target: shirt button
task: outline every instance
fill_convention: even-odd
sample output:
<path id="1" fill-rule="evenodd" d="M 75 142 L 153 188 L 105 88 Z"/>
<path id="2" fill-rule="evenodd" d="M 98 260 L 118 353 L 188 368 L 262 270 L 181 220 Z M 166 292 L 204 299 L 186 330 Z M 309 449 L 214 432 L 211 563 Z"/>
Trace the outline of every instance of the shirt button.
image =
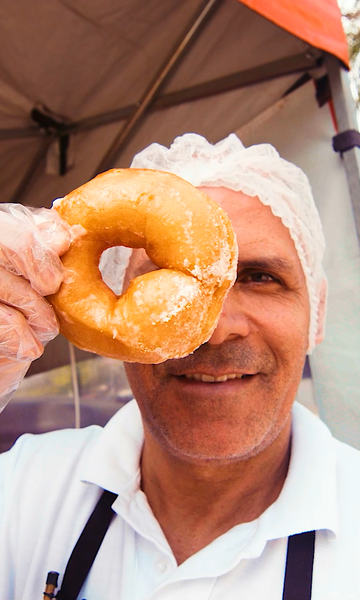
<path id="1" fill-rule="evenodd" d="M 168 563 L 166 559 L 160 558 L 156 560 L 155 565 L 156 570 L 161 574 L 163 574 L 167 571 L 168 567 Z"/>

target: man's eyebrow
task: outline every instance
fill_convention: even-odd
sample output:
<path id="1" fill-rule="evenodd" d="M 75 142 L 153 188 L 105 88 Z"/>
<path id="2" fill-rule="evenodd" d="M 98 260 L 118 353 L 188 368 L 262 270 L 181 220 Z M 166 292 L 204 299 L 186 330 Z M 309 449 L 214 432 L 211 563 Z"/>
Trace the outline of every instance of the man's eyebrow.
<path id="1" fill-rule="evenodd" d="M 293 263 L 281 258 L 259 257 L 259 258 L 247 260 L 243 260 L 239 259 L 238 264 L 238 271 L 249 269 L 258 269 L 266 271 L 277 271 L 286 272 L 293 271 L 294 267 Z"/>

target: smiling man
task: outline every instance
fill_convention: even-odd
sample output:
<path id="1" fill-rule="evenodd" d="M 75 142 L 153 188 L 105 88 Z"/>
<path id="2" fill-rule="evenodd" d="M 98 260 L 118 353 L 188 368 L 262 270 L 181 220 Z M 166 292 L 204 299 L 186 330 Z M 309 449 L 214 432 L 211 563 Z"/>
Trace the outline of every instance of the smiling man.
<path id="1" fill-rule="evenodd" d="M 139 406 L 144 424 L 145 440 L 142 456 L 142 476 L 143 488 L 178 562 L 182 562 L 237 524 L 254 521 L 278 498 L 287 474 L 290 454 L 291 410 L 301 378 L 309 341 L 310 305 L 306 279 L 293 239 L 280 218 L 255 195 L 251 196 L 224 186 L 200 185 L 200 189 L 219 203 L 231 219 L 238 243 L 239 255 L 237 280 L 226 299 L 218 325 L 209 341 L 188 357 L 158 365 L 126 364 L 126 373 Z M 127 275 L 127 282 L 135 275 L 154 269 L 143 250 L 135 250 L 132 255 Z M 136 157 L 135 165 L 144 160 L 146 166 L 159 167 L 159 155 L 169 163 L 177 147 L 193 137 L 195 149 L 200 140 L 191 136 L 176 140 L 169 153 L 153 145 L 155 165 L 149 165 L 147 158 Z M 212 164 L 210 177 L 218 183 L 227 183 L 227 175 L 221 175 L 224 167 L 217 156 L 218 164 Z M 276 173 L 290 166 L 272 153 L 267 162 Z M 183 157 L 180 174 L 186 178 L 186 170 L 192 168 L 192 161 L 186 164 Z M 205 142 L 203 152 L 208 150 L 207 162 L 214 161 L 210 154 L 215 149 Z M 274 191 L 269 181 L 268 196 Z M 267 151 L 268 147 L 261 147 L 259 154 Z M 256 180 L 254 176 L 253 193 L 256 193 Z M 232 135 L 227 141 L 237 144 Z M 222 157 L 227 154 L 223 148 L 219 151 Z M 321 334 L 317 333 L 315 343 L 320 341 Z M 281 210 L 280 198 L 275 209 Z M 317 321 L 322 324 L 321 316 L 317 314 Z M 282 195 L 288 192 L 283 184 Z M 213 500 L 209 504 L 209 489 Z M 237 177 L 241 183 L 241 170 Z"/>
<path id="2" fill-rule="evenodd" d="M 239 256 L 237 280 L 226 298 L 218 324 L 210 339 L 191 355 L 156 365 L 129 363 L 124 366 L 136 401 L 130 402 L 104 427 L 21 438 L 12 450 L 0 459 L 3 487 L 0 545 L 0 600 L 19 600 L 39 596 L 48 571 L 60 572 L 60 600 L 83 598 L 90 600 L 224 600 L 265 598 L 269 600 L 352 600 L 360 597 L 360 459 L 357 451 L 333 439 L 324 424 L 295 401 L 307 353 L 322 341 L 327 283 L 321 266 L 324 244 L 320 222 L 306 177 L 299 169 L 285 161 L 268 145 L 245 149 L 234 135 L 213 146 L 195 133 L 177 138 L 170 149 L 154 144 L 134 158 L 133 166 L 175 172 L 213 198 L 229 215 L 237 237 Z M 125 287 L 134 276 L 156 269 L 143 250 L 133 250 L 126 273 Z M 91 525 L 66 567 L 69 556 L 100 496 Z M 108 529 L 101 490 L 110 491 L 109 502 L 115 514 Z M 99 550 L 92 567 L 88 548 L 93 544 Z M 95 536 L 100 523 L 105 523 L 101 536 Z"/>
<path id="3" fill-rule="evenodd" d="M 251 521 L 259 516 L 278 496 L 286 476 L 290 453 L 291 409 L 300 382 L 308 344 L 310 309 L 305 277 L 293 242 L 287 229 L 260 200 L 222 187 L 216 188 L 203 187 L 203 191 L 214 198 L 230 216 L 238 239 L 239 260 L 237 281 L 227 297 L 218 325 L 209 341 L 188 357 L 156 365 L 126 364 L 126 373 L 144 420 L 145 440 L 142 458 L 143 488 L 172 548 L 179 564 L 236 524 Z M 134 268 L 140 272 L 142 263 L 147 271 L 149 267 L 141 250 L 134 252 L 129 270 L 130 278 Z M 209 490 L 222 500 L 209 504 Z"/>
<path id="4" fill-rule="evenodd" d="M 127 364 L 126 371 L 146 424 L 161 446 L 183 459 L 243 460 L 251 458 L 267 448 L 285 428 L 285 438 L 289 438 L 290 412 L 302 374 L 308 343 L 310 309 L 305 277 L 293 242 L 288 231 L 277 217 L 255 197 L 220 187 L 201 189 L 216 200 L 231 218 L 238 240 L 239 258 L 237 279 L 225 302 L 220 320 L 210 340 L 191 355 L 181 360 L 170 360 L 158 365 Z M 142 251 L 137 251 L 133 256 L 130 272 L 135 264 L 142 261 Z"/>

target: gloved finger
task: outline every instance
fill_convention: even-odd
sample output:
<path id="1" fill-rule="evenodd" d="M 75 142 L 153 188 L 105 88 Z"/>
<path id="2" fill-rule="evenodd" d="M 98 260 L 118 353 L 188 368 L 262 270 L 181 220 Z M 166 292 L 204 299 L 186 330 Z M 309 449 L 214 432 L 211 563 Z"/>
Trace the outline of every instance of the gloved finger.
<path id="1" fill-rule="evenodd" d="M 57 320 L 53 309 L 49 303 L 33 289 L 27 280 L 0 267 L 0 302 L 1 302 L 17 309 L 26 317 L 27 324 L 39 340 L 44 344 L 52 339 L 58 334 L 59 330 Z M 0 334 L 1 336 L 2 323 L 0 319 Z M 5 313 L 2 313 L 3 318 Z M 31 360 L 29 355 L 28 360 Z"/>
<path id="2" fill-rule="evenodd" d="M 10 400 L 16 390 L 23 379 L 32 362 L 20 362 L 2 357 L 0 355 L 0 413 L 2 411 Z"/>
<path id="3" fill-rule="evenodd" d="M 54 249 L 58 256 L 62 256 L 68 249 L 73 236 L 70 226 L 63 220 L 55 209 L 37 208 L 31 209 L 34 220 L 45 243 Z"/>
<path id="4" fill-rule="evenodd" d="M 40 357 L 43 352 L 44 348 L 40 341 L 29 326 L 23 314 L 19 311 L 13 308 L 0 303 L 0 356 L 19 361 L 32 361 Z"/>
<path id="5" fill-rule="evenodd" d="M 0 224 L 1 238 L 0 265 L 16 274 L 21 275 L 30 281 L 32 287 L 42 295 L 48 295 L 57 291 L 61 283 L 63 275 L 63 267 L 56 250 L 66 250 L 66 246 L 70 244 L 71 237 L 70 228 L 64 223 L 56 212 L 45 209 L 41 211 L 47 211 L 47 220 L 40 214 L 41 223 L 37 226 L 35 218 L 29 208 L 20 205 L 0 204 Z M 49 243 L 52 236 L 55 241 L 53 246 Z"/>

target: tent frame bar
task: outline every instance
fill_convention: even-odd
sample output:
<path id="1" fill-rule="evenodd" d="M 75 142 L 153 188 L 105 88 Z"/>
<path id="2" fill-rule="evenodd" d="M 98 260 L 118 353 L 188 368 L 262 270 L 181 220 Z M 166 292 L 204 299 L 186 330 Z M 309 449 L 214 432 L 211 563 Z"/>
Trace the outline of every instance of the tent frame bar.
<path id="1" fill-rule="evenodd" d="M 284 76 L 302 72 L 317 68 L 321 65 L 321 54 L 319 53 L 313 55 L 308 52 L 300 54 L 274 61 L 216 79 L 193 86 L 182 90 L 171 92 L 158 98 L 155 104 L 155 109 L 160 109 L 175 106 L 182 103 L 201 99 L 222 93 L 250 86 Z"/>
<path id="2" fill-rule="evenodd" d="M 263 64 L 253 68 L 234 73 L 183 89 L 163 94 L 156 98 L 148 110 L 152 112 L 166 108 L 170 108 L 188 102 L 194 101 L 265 82 L 277 78 L 298 73 L 302 73 L 316 69 L 323 63 L 323 56 L 315 50 L 314 53 L 306 52 L 282 59 Z M 130 117 L 136 109 L 136 105 L 132 104 L 115 110 L 93 116 L 65 125 L 59 135 L 72 135 L 123 120 Z M 32 137 L 39 137 L 44 135 L 43 131 L 36 126 L 24 128 L 0 129 L 0 140 L 17 139 Z"/>
<path id="3" fill-rule="evenodd" d="M 134 112 L 117 135 L 109 148 L 98 165 L 94 175 L 107 170 L 113 166 L 117 158 L 133 133 L 138 123 L 149 108 L 158 94 L 160 89 L 174 72 L 185 53 L 200 31 L 224 0 L 206 0 L 193 17 L 187 28 L 180 37 L 177 43 L 156 74 L 153 80 L 149 85 Z"/>
<path id="4" fill-rule="evenodd" d="M 117 135 L 96 169 L 94 176 L 111 167 L 117 156 L 130 137 L 141 118 L 151 105 L 164 83 L 175 70 L 180 60 L 201 29 L 209 19 L 223 0 L 205 0 L 192 18 L 186 29 L 182 34 L 170 53 L 146 90 L 142 98 L 136 105 L 127 122 Z M 22 196 L 30 184 L 47 151 L 54 139 L 67 135 L 63 126 L 60 131 L 52 128 L 40 128 L 39 133 L 46 136 L 44 140 L 12 197 L 11 202 L 19 202 Z M 33 131 L 33 126 L 27 130 Z M 9 140 L 10 130 L 7 134 Z"/>
<path id="5" fill-rule="evenodd" d="M 115 140 L 97 168 L 105 170 L 112 167 L 116 159 L 120 154 L 138 121 L 145 113 L 172 107 L 186 102 L 190 102 L 264 82 L 272 79 L 298 73 L 307 72 L 317 68 L 322 64 L 323 58 L 322 53 L 315 49 L 310 49 L 306 52 L 235 73 L 180 90 L 154 97 L 159 87 L 156 82 L 151 86 L 154 99 L 150 100 L 150 92 L 143 104 L 131 105 L 66 125 L 59 131 L 47 131 L 44 138 L 44 130 L 32 126 L 28 128 L 18 129 L 0 130 L 0 139 L 13 139 L 27 137 L 43 137 L 43 142 L 20 182 L 11 199 L 13 203 L 20 201 L 48 150 L 51 144 L 64 135 L 76 134 L 128 118 L 128 122 Z M 206 14 L 211 10 L 208 2 Z M 212 0 L 211 9 L 214 2 L 220 0 Z M 95 174 L 102 171 L 97 170 Z"/>
<path id="6" fill-rule="evenodd" d="M 348 75 L 338 58 L 326 53 L 325 62 L 329 78 L 334 110 L 339 133 L 352 129 L 358 130 L 354 102 L 351 96 L 350 87 L 347 80 Z M 355 147 L 340 155 L 343 161 L 348 183 L 354 218 L 359 244 L 360 246 L 360 148 Z"/>

